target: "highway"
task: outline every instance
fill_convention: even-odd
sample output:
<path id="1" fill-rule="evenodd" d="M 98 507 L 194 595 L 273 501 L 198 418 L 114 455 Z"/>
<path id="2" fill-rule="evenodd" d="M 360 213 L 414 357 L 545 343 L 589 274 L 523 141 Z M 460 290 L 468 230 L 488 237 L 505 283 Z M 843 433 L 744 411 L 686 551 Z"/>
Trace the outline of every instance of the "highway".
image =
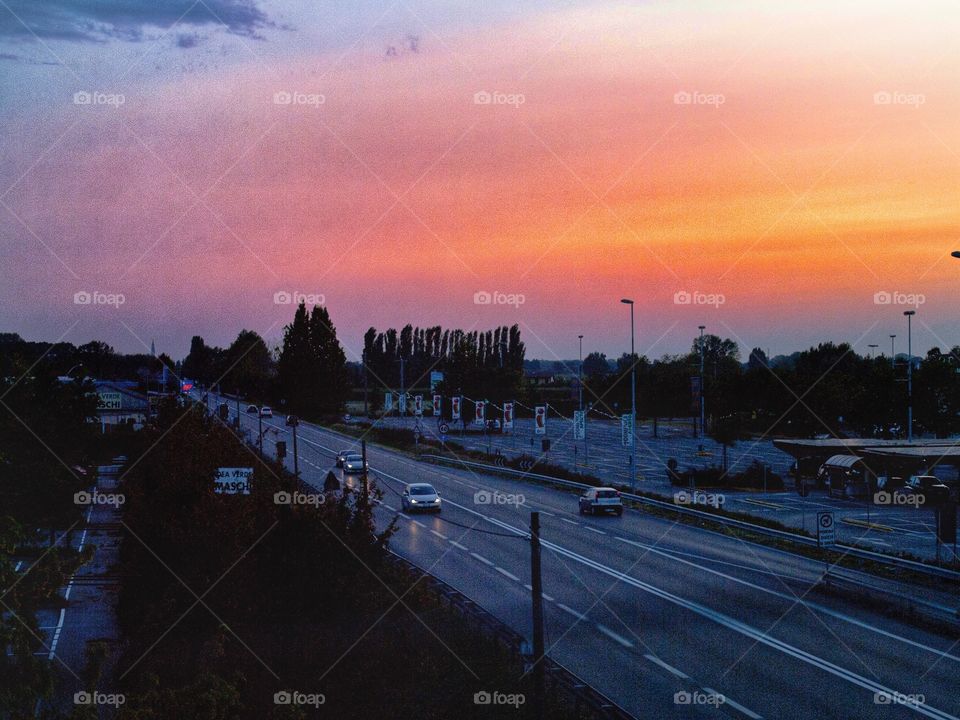
<path id="1" fill-rule="evenodd" d="M 630 509 L 621 517 L 580 517 L 574 495 L 528 483 L 423 464 L 394 451 L 372 446 L 368 447 L 371 476 L 385 494 L 377 513 L 378 524 L 401 518 L 392 549 L 466 594 L 509 625 L 530 637 L 529 545 L 525 538 L 530 509 L 541 512 L 547 653 L 639 717 L 856 718 L 957 717 L 960 711 L 955 679 L 960 665 L 958 638 L 922 630 L 850 602 L 809 592 L 825 566 L 821 563 Z M 301 476 L 318 487 L 332 466 L 334 452 L 360 443 L 304 422 L 298 428 Z M 397 512 L 404 482 L 432 482 L 444 499 L 441 515 L 411 516 Z M 273 455 L 275 440 L 291 438 L 280 417 L 265 421 L 264 451 Z M 242 427 L 256 437 L 257 416 L 241 414 Z M 489 503 L 483 491 L 500 493 L 499 502 Z"/>
<path id="2" fill-rule="evenodd" d="M 793 488 L 793 479 L 787 476 L 793 457 L 775 447 L 771 439 L 740 441 L 727 451 L 731 473 L 742 470 L 755 460 L 764 463 L 783 477 L 788 489 L 781 492 L 743 491 L 723 491 L 727 510 L 758 516 L 815 534 L 817 510 L 833 511 L 838 523 L 838 538 L 845 542 L 854 542 L 880 552 L 907 553 L 920 558 L 934 559 L 936 553 L 935 518 L 931 508 L 884 506 L 861 500 L 830 498 L 821 490 L 801 498 Z M 548 419 L 547 430 L 551 445 L 549 453 L 540 453 L 541 437 L 533 435 L 533 420 L 518 417 L 513 434 L 472 432 L 461 434 L 461 425 L 451 424 L 448 439 L 469 449 L 487 452 L 499 452 L 509 458 L 524 455 L 543 458 L 550 463 L 608 479 L 612 483 L 629 483 L 629 449 L 620 445 L 619 425 L 608 421 L 591 419 L 587 425 L 589 462 L 584 464 L 583 442 L 573 442 L 572 421 L 561 418 Z M 681 469 L 719 464 L 723 448 L 709 437 L 700 440 L 670 424 L 661 424 L 658 438 L 654 438 L 649 423 L 639 425 L 637 440 L 638 491 L 657 493 L 668 499 L 679 489 L 670 484 L 666 470 L 667 459 L 677 459 Z M 413 430 L 417 418 L 392 416 L 377 420 L 379 426 Z M 423 417 L 419 424 L 425 436 L 434 439 L 439 438 L 437 418 Z M 950 559 L 952 546 L 941 547 L 941 558 Z"/>

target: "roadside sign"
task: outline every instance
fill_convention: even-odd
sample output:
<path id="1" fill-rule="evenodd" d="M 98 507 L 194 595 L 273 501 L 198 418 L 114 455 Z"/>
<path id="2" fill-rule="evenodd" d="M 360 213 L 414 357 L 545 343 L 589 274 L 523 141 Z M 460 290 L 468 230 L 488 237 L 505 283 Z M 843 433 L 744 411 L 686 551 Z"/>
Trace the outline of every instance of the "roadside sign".
<path id="1" fill-rule="evenodd" d="M 214 483 L 214 492 L 217 494 L 237 494 L 250 495 L 250 479 L 254 472 L 253 468 L 222 467 L 218 468 Z"/>
<path id="2" fill-rule="evenodd" d="M 578 410 L 573 413 L 574 433 L 574 440 L 585 440 L 585 411 Z"/>
<path id="3" fill-rule="evenodd" d="M 414 414 L 417 416 L 422 416 L 423 412 L 423 396 L 418 394 L 419 395 L 414 396 Z"/>
<path id="4" fill-rule="evenodd" d="M 535 435 L 546 435 L 546 406 L 535 406 Z"/>
<path id="5" fill-rule="evenodd" d="M 441 371 L 430 371 L 430 384 L 431 392 L 433 392 L 439 384 L 443 382 L 444 377 L 444 373 Z"/>
<path id="6" fill-rule="evenodd" d="M 621 416 L 621 444 L 625 447 L 632 447 L 634 442 L 634 435 L 633 418 L 631 414 L 625 414 Z"/>
<path id="7" fill-rule="evenodd" d="M 818 547 L 825 547 L 835 545 L 835 528 L 833 511 L 819 511 L 817 514 L 817 531 Z"/>
<path id="8" fill-rule="evenodd" d="M 503 429 L 505 430 L 512 429 L 514 425 L 514 406 L 513 402 L 505 402 L 503 408 Z"/>
<path id="9" fill-rule="evenodd" d="M 461 417 L 461 396 L 455 396 L 451 398 L 451 420 L 459 420 Z"/>
<path id="10" fill-rule="evenodd" d="M 437 417 L 441 416 L 442 404 L 442 396 L 438 394 L 434 394 L 432 402 L 433 415 Z"/>
<path id="11" fill-rule="evenodd" d="M 401 393 L 398 397 L 398 410 L 401 415 L 406 415 L 406 393 Z"/>
<path id="12" fill-rule="evenodd" d="M 475 406 L 475 421 L 479 423 L 483 423 L 485 416 L 485 401 L 476 401 Z"/>
<path id="13" fill-rule="evenodd" d="M 385 392 L 384 408 L 384 412 L 388 412 L 392 411 L 393 407 L 393 392 Z"/>
<path id="14" fill-rule="evenodd" d="M 111 410 L 120 410 L 122 407 L 122 394 L 119 392 L 99 391 L 98 394 L 98 409 Z"/>
<path id="15" fill-rule="evenodd" d="M 445 436 L 449 431 L 449 427 L 447 423 L 441 423 L 438 428 L 440 433 Z"/>

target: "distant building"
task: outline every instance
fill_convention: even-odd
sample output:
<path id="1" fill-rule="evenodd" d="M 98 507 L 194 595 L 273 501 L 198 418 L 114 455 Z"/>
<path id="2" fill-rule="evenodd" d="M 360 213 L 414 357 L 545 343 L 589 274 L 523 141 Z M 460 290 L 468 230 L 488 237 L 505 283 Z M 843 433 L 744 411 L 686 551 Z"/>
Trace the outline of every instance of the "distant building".
<path id="1" fill-rule="evenodd" d="M 141 429 L 146 421 L 150 411 L 150 404 L 148 396 L 137 390 L 138 385 L 137 381 L 101 381 L 93 380 L 98 399 L 97 406 L 97 420 L 101 427 L 102 432 L 108 432 L 118 426 L 125 425 L 132 425 L 135 430 Z"/>

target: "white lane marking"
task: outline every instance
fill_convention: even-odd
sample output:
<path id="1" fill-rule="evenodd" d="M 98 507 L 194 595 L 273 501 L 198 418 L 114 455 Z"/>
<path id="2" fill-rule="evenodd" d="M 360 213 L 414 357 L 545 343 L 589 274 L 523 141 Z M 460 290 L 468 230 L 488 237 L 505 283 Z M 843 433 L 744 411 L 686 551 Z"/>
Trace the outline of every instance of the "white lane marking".
<path id="1" fill-rule="evenodd" d="M 475 552 L 469 553 L 475 558 L 480 561 L 489 566 L 494 566 L 494 563 L 489 560 L 481 555 Z"/>
<path id="2" fill-rule="evenodd" d="M 645 654 L 644 657 L 655 664 L 659 666 L 663 669 L 681 679 L 689 679 L 689 676 L 676 668 L 668 664 L 657 657 L 649 654 Z"/>
<path id="3" fill-rule="evenodd" d="M 577 611 L 562 603 L 557 603 L 557 607 L 575 616 L 580 620 L 588 620 L 587 616 Z"/>
<path id="4" fill-rule="evenodd" d="M 635 645 L 631 641 L 625 638 L 604 625 L 597 623 L 596 627 L 599 631 L 625 647 L 631 648 Z"/>
<path id="5" fill-rule="evenodd" d="M 388 509 L 393 512 L 397 512 L 397 509 L 392 506 L 385 503 L 382 503 L 384 507 Z"/>
<path id="6" fill-rule="evenodd" d="M 520 578 L 506 570 L 498 566 L 495 569 L 503 575 L 516 582 L 520 582 Z"/>
<path id="7" fill-rule="evenodd" d="M 423 523 L 418 520 L 414 519 L 412 519 L 412 522 L 421 527 L 426 528 L 427 526 Z"/>
<path id="8" fill-rule="evenodd" d="M 447 540 L 447 536 L 431 528 L 430 532 L 435 535 L 442 539 Z"/>
<path id="9" fill-rule="evenodd" d="M 561 520 L 570 524 L 579 526 L 581 524 L 580 523 L 570 520 L 566 518 L 560 518 Z"/>
<path id="10" fill-rule="evenodd" d="M 555 517 L 557 516 L 553 513 L 543 510 L 541 510 L 537 511 L 542 515 L 546 515 L 551 517 Z"/>
<path id="11" fill-rule="evenodd" d="M 21 565 L 22 567 L 23 561 L 18 561 L 15 567 L 15 572 L 19 572 Z"/>
<path id="12" fill-rule="evenodd" d="M 709 687 L 705 686 L 702 688 L 708 695 L 721 696 L 724 698 L 724 704 L 729 705 L 735 709 L 746 715 L 753 720 L 763 720 L 761 716 L 749 709 L 731 699 L 727 696 Z"/>
<path id="13" fill-rule="evenodd" d="M 841 612 L 811 601 L 755 584 L 743 579 L 697 563 L 677 557 L 660 549 L 620 537 L 615 538 L 620 541 L 646 550 L 649 552 L 698 569 L 730 581 L 802 606 L 861 628 L 931 653 L 936 655 L 940 658 L 960 662 L 960 657 L 874 626 Z"/>
<path id="14" fill-rule="evenodd" d="M 603 531 L 593 528 L 588 525 L 584 525 L 584 529 L 591 532 L 603 535 L 606 535 L 607 533 Z"/>
<path id="15" fill-rule="evenodd" d="M 449 540 L 450 544 L 459 549 L 465 551 L 469 552 L 469 549 L 465 546 L 456 541 L 452 540 Z"/>

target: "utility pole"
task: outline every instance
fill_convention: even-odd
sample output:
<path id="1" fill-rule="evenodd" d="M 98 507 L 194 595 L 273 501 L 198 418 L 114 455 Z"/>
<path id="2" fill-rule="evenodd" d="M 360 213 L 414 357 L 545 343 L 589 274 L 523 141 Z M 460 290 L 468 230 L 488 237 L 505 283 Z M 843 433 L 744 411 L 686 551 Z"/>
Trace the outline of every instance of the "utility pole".
<path id="1" fill-rule="evenodd" d="M 399 360 L 400 364 L 400 373 L 401 395 L 403 398 L 403 405 L 405 409 L 406 398 L 405 385 L 405 375 L 404 371 L 405 365 L 405 359 L 401 356 Z M 398 401 L 398 415 L 400 412 L 400 404 Z"/>
<path id="2" fill-rule="evenodd" d="M 621 302 L 630 306 L 631 342 L 631 352 L 630 356 L 631 364 L 631 445 L 630 468 L 631 488 L 633 491 L 636 487 L 636 365 L 634 335 L 634 301 L 631 299 L 622 299 Z"/>
<path id="3" fill-rule="evenodd" d="M 535 717 L 539 719 L 543 719 L 544 701 L 544 669 L 543 665 L 544 645 L 543 598 L 541 570 L 540 526 L 539 512 L 533 510 L 530 515 L 531 543 L 531 576 L 532 598 L 533 646 L 533 669 Z"/>
<path id="4" fill-rule="evenodd" d="M 892 366 L 895 370 L 895 342 L 896 334 L 890 334 L 891 344 L 891 360 Z"/>
<path id="5" fill-rule="evenodd" d="M 238 431 L 240 427 L 240 414 L 239 393 L 239 389 L 237 389 L 235 398 L 236 402 L 236 412 L 235 425 Z"/>
<path id="6" fill-rule="evenodd" d="M 368 377 L 367 366 L 366 349 L 364 349 L 362 353 L 363 376 L 364 382 L 364 416 L 369 418 L 368 399 Z"/>
<path id="7" fill-rule="evenodd" d="M 259 433 L 258 438 L 259 450 L 262 458 L 263 452 L 263 445 L 262 410 L 259 406 L 258 409 L 258 421 Z"/>
<path id="8" fill-rule="evenodd" d="M 299 480 L 298 450 L 297 435 L 297 427 L 299 423 L 299 419 L 295 416 L 290 416 L 292 428 L 293 442 L 294 470 L 295 475 Z"/>
<path id="9" fill-rule="evenodd" d="M 363 495 L 364 500 L 369 506 L 369 491 L 367 469 L 367 456 L 366 441 L 361 439 L 362 470 L 361 474 Z"/>
<path id="10" fill-rule="evenodd" d="M 582 341 L 584 336 L 582 335 L 578 335 L 579 343 L 579 356 L 578 379 L 578 386 L 579 396 L 578 403 L 580 412 L 583 412 L 583 375 L 582 368 L 583 360 Z M 584 466 L 588 462 L 587 457 L 588 453 L 587 446 L 587 442 L 585 428 L 585 414 L 584 417 Z"/>
<path id="11" fill-rule="evenodd" d="M 700 372 L 699 385 L 700 425 L 700 436 L 701 442 L 705 437 L 705 407 L 704 384 L 704 364 L 705 356 L 704 337 L 703 335 L 705 328 L 704 324 L 697 327 L 700 332 Z"/>

